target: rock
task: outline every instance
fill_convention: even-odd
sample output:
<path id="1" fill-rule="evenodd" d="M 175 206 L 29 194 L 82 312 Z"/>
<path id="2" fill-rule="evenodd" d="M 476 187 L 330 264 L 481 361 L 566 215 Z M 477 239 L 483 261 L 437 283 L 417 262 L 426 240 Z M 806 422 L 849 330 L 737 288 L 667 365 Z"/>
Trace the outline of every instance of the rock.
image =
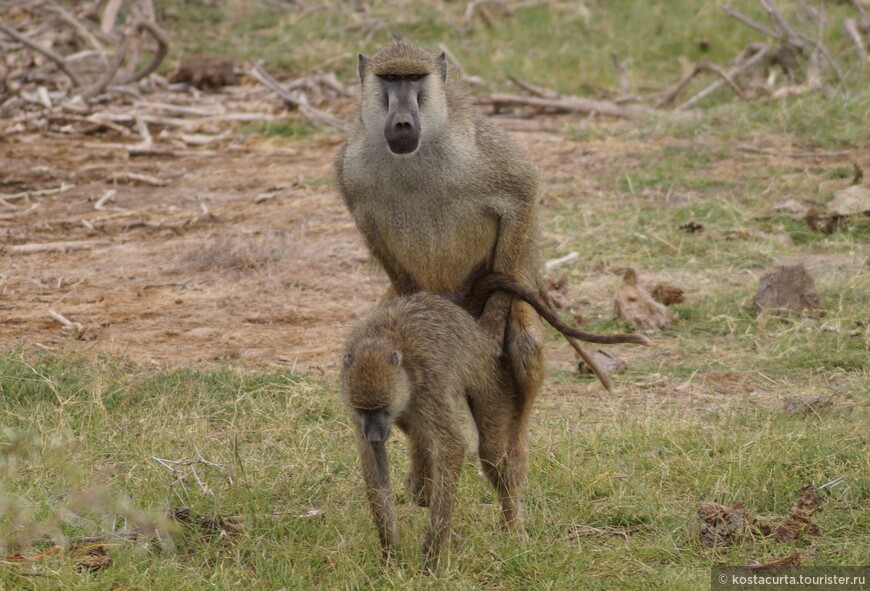
<path id="1" fill-rule="evenodd" d="M 786 398 L 784 406 L 785 413 L 789 415 L 806 415 L 817 414 L 824 411 L 833 405 L 830 397 L 817 396 L 817 395 L 804 398 Z"/>
<path id="2" fill-rule="evenodd" d="M 796 199 L 789 197 L 780 199 L 780 200 L 773 204 L 771 208 L 773 211 L 791 213 L 799 215 L 805 215 L 809 209 L 809 206 Z"/>
<path id="3" fill-rule="evenodd" d="M 859 185 L 853 185 L 836 192 L 833 200 L 827 204 L 826 208 L 828 213 L 835 216 L 847 216 L 865 213 L 870 213 L 870 189 Z"/>
<path id="4" fill-rule="evenodd" d="M 821 308 L 820 298 L 815 288 L 814 282 L 804 266 L 800 265 L 783 266 L 763 276 L 760 281 L 758 290 L 751 304 L 755 310 L 760 311 L 775 309 L 798 313 L 806 309 L 817 309 Z"/>

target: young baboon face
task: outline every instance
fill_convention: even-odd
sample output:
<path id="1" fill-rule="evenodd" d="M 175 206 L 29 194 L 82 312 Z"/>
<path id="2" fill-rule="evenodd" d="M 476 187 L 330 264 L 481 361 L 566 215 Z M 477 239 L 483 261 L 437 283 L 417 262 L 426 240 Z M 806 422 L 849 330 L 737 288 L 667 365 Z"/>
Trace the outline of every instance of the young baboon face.
<path id="1" fill-rule="evenodd" d="M 443 86 L 447 77 L 446 54 L 433 55 L 403 40 L 398 40 L 368 58 L 360 53 L 359 70 L 363 91 L 363 120 L 371 133 L 379 133 L 382 127 L 383 137 L 390 152 L 397 155 L 413 155 L 426 138 L 439 132 L 447 119 L 447 104 Z"/>
<path id="2" fill-rule="evenodd" d="M 404 411 L 407 406 L 410 395 L 410 388 L 406 372 L 402 365 L 402 354 L 385 343 L 371 344 L 367 343 L 365 347 L 360 347 L 358 352 L 350 351 L 344 355 L 341 377 L 343 394 L 347 405 L 352 410 L 352 414 L 359 422 L 366 440 L 372 443 L 385 442 L 388 437 L 392 424 Z"/>

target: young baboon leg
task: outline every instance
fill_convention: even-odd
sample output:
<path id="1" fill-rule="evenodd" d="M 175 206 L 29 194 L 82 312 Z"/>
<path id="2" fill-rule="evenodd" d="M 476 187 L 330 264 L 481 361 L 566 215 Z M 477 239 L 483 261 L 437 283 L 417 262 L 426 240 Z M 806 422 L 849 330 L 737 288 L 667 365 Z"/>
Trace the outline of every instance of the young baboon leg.
<path id="1" fill-rule="evenodd" d="M 391 496 L 391 489 L 384 441 L 374 442 L 367 441 L 361 429 L 357 428 L 357 440 L 366 492 L 378 532 L 385 559 L 390 557 L 396 545 L 397 539 L 397 522 Z"/>
<path id="2" fill-rule="evenodd" d="M 424 558 L 424 569 L 431 572 L 436 568 L 441 553 L 449 540 L 452 513 L 454 508 L 458 482 L 465 453 L 465 448 L 461 431 L 457 430 L 448 437 L 449 441 L 443 441 L 438 444 L 439 450 L 433 475 L 433 484 L 429 507 L 429 526 L 424 538 L 422 549 Z"/>
<path id="3" fill-rule="evenodd" d="M 406 491 L 412 502 L 421 507 L 428 507 L 432 492 L 432 460 L 430 452 L 425 441 L 410 437 L 410 469 L 405 484 Z"/>

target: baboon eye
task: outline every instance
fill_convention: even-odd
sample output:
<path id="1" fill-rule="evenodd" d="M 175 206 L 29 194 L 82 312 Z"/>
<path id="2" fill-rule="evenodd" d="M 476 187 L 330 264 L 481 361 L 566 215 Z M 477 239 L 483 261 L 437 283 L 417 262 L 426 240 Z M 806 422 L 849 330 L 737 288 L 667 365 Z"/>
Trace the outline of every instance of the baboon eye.
<path id="1" fill-rule="evenodd" d="M 353 359 L 351 353 L 346 353 L 343 357 L 342 363 L 345 368 L 349 367 L 351 364 Z"/>

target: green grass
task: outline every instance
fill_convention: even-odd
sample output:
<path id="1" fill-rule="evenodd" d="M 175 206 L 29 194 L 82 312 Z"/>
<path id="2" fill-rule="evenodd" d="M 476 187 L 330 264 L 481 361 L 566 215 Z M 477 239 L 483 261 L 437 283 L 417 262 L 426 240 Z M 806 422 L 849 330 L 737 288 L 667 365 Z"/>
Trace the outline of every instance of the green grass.
<path id="1" fill-rule="evenodd" d="M 582 258 L 563 270 L 592 332 L 628 329 L 611 317 L 613 269 L 636 265 L 645 286 L 661 278 L 687 289 L 687 301 L 674 307 L 679 320 L 655 338 L 656 348 L 629 351 L 630 370 L 614 377 L 625 398 L 599 400 L 589 395 L 596 387 L 564 368 L 552 370 L 532 430 L 532 466 L 526 493 L 529 540 L 512 540 L 501 533 L 494 498 L 470 458 L 459 485 L 462 504 L 455 517 L 456 538 L 443 573 L 431 579 L 418 576 L 425 511 L 400 503 L 401 549 L 396 567 L 383 571 L 347 423 L 333 382 L 287 372 L 149 371 L 122 361 L 9 352 L 0 358 L 0 537 L 5 545 L 39 534 L 77 536 L 107 531 L 113 523 L 166 528 L 165 509 L 188 506 L 199 516 L 243 515 L 247 526 L 236 535 L 208 539 L 195 531 L 163 531 L 163 543 L 111 545 L 112 566 L 99 573 L 79 574 L 67 552 L 0 567 L 0 589 L 363 589 L 707 589 L 711 565 L 770 561 L 799 549 L 806 565 L 866 565 L 870 536 L 870 338 L 869 220 L 856 218 L 829 235 L 809 229 L 801 217 L 770 209 L 785 196 L 822 206 L 852 180 L 850 159 L 781 159 L 739 151 L 741 143 L 780 151 L 851 150 L 859 161 L 870 147 L 870 70 L 858 64 L 839 23 L 853 10 L 848 3 L 826 3 L 825 43 L 845 70 L 844 80 L 826 79 L 832 91 L 779 100 L 736 101 L 724 90 L 708 98 L 697 115 L 637 122 L 565 121 L 564 147 L 575 149 L 576 162 L 547 160 L 547 149 L 535 154 L 547 172 L 566 167 L 568 181 L 548 177 L 541 217 L 545 258 L 577 250 Z M 725 65 L 743 45 L 761 39 L 708 2 L 555 2 L 498 17 L 494 29 L 461 20 L 467 3 L 370 1 L 367 18 L 384 19 L 378 29 L 342 30 L 360 20 L 359 3 L 335 2 L 328 7 L 286 12 L 266 2 L 155 0 L 160 22 L 174 37 L 167 70 L 191 52 L 260 60 L 273 72 L 295 77 L 316 71 L 336 71 L 348 84 L 355 79 L 356 52 L 372 52 L 397 30 L 432 48 L 444 41 L 470 74 L 480 75 L 495 89 L 506 88 L 509 74 L 569 95 L 619 87 L 611 53 L 627 60 L 632 91 L 643 95 L 660 90 L 681 76 L 680 57 Z M 775 522 L 786 516 L 800 486 L 843 478 L 816 519 L 822 534 L 782 545 L 767 537 L 745 538 L 733 546 L 706 550 L 698 543 L 698 503 L 743 501 L 762 521 Z M 820 292 L 824 314 L 782 318 L 755 314 L 745 308 L 763 272 L 795 258 L 808 261 Z M 319 132 L 302 122 L 283 121 L 244 128 L 243 133 L 301 143 Z M 168 469 L 154 459 L 190 458 L 196 453 L 219 464 L 170 487 Z M 812 395 L 831 397 L 831 408 L 801 417 L 782 412 L 782 399 Z M 395 483 L 405 470 L 404 441 L 399 436 L 389 445 Z M 765 22 L 755 1 L 739 0 L 734 7 Z M 789 18 L 796 18 L 797 4 L 779 2 Z M 708 82 L 703 78 L 684 91 L 685 98 Z M 686 222 L 702 223 L 702 232 L 687 233 Z"/>
<path id="2" fill-rule="evenodd" d="M 376 537 L 362 491 L 350 429 L 333 385 L 285 372 L 241 374 L 227 371 L 153 373 L 65 358 L 33 359 L 16 353 L 0 359 L 2 382 L 2 540 L 35 524 L 58 523 L 54 515 L 83 489 L 102 490 L 78 502 L 77 517 L 58 526 L 68 536 L 99 533 L 119 514 L 150 524 L 167 508 L 167 470 L 151 457 L 176 459 L 198 453 L 222 467 L 198 470 L 209 489 L 204 492 L 192 478 L 171 488 L 170 505 L 191 507 L 199 516 L 246 515 L 243 532 L 211 540 L 191 531 L 175 532 L 172 544 L 129 545 L 114 543 L 108 549 L 115 563 L 100 573 L 77 574 L 73 559 L 64 553 L 0 567 L 0 588 L 198 589 L 203 587 L 265 589 L 411 588 L 694 589 L 706 587 L 712 564 L 770 560 L 800 549 L 807 565 L 861 564 L 870 538 L 870 440 L 865 428 L 870 416 L 870 390 L 854 390 L 851 406 L 838 406 L 818 416 L 796 417 L 741 401 L 722 401 L 697 414 L 638 412 L 630 407 L 573 402 L 556 413 L 540 413 L 533 428 L 531 470 L 526 494 L 529 540 L 520 542 L 501 534 L 493 492 L 481 481 L 471 458 L 463 471 L 455 538 L 444 571 L 431 579 L 418 576 L 425 511 L 399 504 L 401 549 L 396 567 L 381 569 Z M 727 504 L 740 500 L 760 519 L 774 523 L 786 516 L 799 488 L 810 481 L 818 485 L 843 477 L 816 518 L 822 534 L 783 544 L 760 536 L 731 547 L 704 549 L 698 541 L 697 505 L 707 500 Z M 394 482 L 401 480 L 406 464 L 403 439 L 396 437 L 389 446 Z M 310 507 L 323 511 L 318 517 L 303 516 Z"/>

